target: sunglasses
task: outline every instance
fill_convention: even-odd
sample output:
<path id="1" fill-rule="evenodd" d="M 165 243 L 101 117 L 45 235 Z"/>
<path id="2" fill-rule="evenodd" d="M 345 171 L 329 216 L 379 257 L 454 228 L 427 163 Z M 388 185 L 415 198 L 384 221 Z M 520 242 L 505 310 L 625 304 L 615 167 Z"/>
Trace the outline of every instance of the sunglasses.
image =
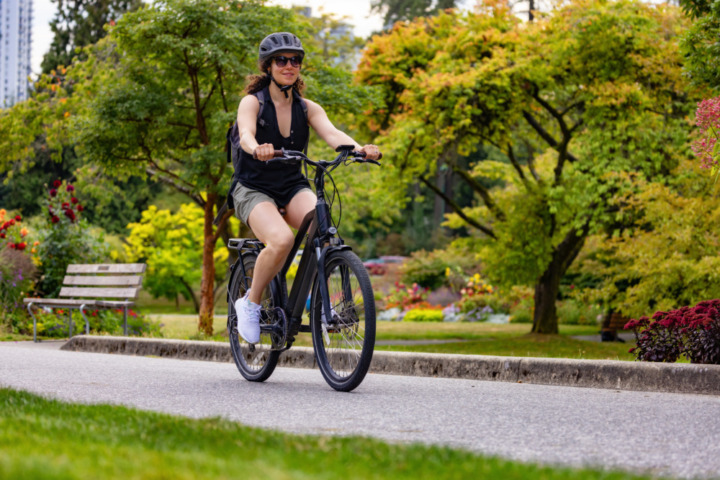
<path id="1" fill-rule="evenodd" d="M 281 55 L 281 56 L 274 57 L 274 61 L 279 68 L 284 68 L 287 64 L 289 60 L 291 66 L 297 68 L 301 66 L 302 62 L 302 57 L 296 55 L 289 58 Z"/>

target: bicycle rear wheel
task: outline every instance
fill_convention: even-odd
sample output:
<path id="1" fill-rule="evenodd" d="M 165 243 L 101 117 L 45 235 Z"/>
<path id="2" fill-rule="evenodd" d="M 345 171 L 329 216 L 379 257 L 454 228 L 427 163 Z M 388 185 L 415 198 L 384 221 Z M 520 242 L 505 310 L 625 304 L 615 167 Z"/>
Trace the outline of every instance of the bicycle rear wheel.
<path id="1" fill-rule="evenodd" d="M 340 391 L 351 391 L 361 383 L 369 368 L 373 353 L 375 340 L 375 306 L 371 283 L 368 274 L 361 261 L 353 252 L 346 250 L 329 253 L 325 261 L 325 271 L 332 316 L 326 327 L 322 321 L 322 306 L 319 279 L 317 276 L 312 293 L 311 328 L 314 348 L 318 365 L 324 378 L 331 387 Z"/>
<path id="2" fill-rule="evenodd" d="M 260 336 L 260 341 L 256 344 L 248 344 L 238 333 L 236 324 L 235 301 L 245 295 L 247 289 L 252 286 L 252 279 L 257 258 L 257 254 L 253 252 L 242 255 L 242 260 L 245 270 L 245 277 L 241 265 L 236 267 L 230 282 L 227 326 L 232 354 L 237 367 L 243 377 L 247 380 L 261 382 L 267 379 L 273 372 L 277 364 L 280 351 L 271 350 L 273 341 L 271 334 L 262 332 Z M 276 303 L 279 296 L 271 283 L 262 294 L 260 324 L 272 324 L 276 322 Z"/>

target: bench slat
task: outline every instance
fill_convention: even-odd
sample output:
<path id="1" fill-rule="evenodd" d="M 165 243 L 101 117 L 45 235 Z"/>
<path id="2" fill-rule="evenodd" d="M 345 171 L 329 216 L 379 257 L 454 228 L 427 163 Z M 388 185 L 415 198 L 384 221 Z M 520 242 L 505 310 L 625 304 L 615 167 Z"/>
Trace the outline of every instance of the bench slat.
<path id="1" fill-rule="evenodd" d="M 62 284 L 72 286 L 140 286 L 142 281 L 142 276 L 137 275 L 119 276 L 74 276 L 66 275 Z"/>
<path id="2" fill-rule="evenodd" d="M 84 304 L 88 306 L 93 306 L 98 302 L 91 299 L 86 300 L 76 299 L 57 299 L 35 298 L 24 298 L 23 300 L 25 304 L 33 303 L 35 307 L 36 306 L 41 306 L 45 305 L 50 306 L 79 306 Z"/>
<path id="3" fill-rule="evenodd" d="M 103 298 L 134 298 L 138 295 L 139 287 L 125 288 L 103 288 L 81 287 L 62 287 L 59 296 L 62 297 L 80 297 Z"/>
<path id="4" fill-rule="evenodd" d="M 113 273 L 136 274 L 141 274 L 145 272 L 146 264 L 76 264 L 67 266 L 67 274 L 76 273 Z"/>

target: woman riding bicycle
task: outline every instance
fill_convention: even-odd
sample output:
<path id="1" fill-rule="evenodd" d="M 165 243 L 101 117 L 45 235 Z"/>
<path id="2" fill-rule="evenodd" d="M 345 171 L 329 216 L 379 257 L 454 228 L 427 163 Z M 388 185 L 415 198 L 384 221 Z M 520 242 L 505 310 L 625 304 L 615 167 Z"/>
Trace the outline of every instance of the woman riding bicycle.
<path id="1" fill-rule="evenodd" d="M 293 245 L 294 239 L 290 226 L 297 229 L 306 215 L 315 209 L 316 197 L 299 166 L 280 163 L 264 163 L 273 158 L 275 150 L 284 149 L 301 150 L 307 146 L 310 126 L 333 150 L 340 145 L 353 145 L 373 161 L 379 157 L 379 149 L 373 145 L 362 146 L 334 126 L 321 106 L 301 97 L 305 86 L 300 76 L 300 71 L 305 52 L 299 39 L 291 33 L 279 32 L 268 35 L 260 44 L 258 65 L 262 74 L 249 77 L 244 96 L 239 105 L 237 121 L 242 151 L 237 186 L 232 193 L 237 217 L 249 226 L 256 237 L 266 245 L 257 259 L 251 288 L 246 295 L 235 302 L 239 334 L 249 343 L 258 343 L 260 336 L 260 305 L 262 293 L 275 275 L 280 271 Z M 266 104 L 259 119 L 260 102 L 257 96 L 262 90 Z"/>

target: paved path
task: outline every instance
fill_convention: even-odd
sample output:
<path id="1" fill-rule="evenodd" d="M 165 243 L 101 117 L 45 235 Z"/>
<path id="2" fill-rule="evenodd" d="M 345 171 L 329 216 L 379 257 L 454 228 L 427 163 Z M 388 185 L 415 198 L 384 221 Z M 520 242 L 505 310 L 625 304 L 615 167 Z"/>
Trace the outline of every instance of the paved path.
<path id="1" fill-rule="evenodd" d="M 116 403 L 194 417 L 221 416 L 250 425 L 311 434 L 367 435 L 393 441 L 443 444 L 525 461 L 538 461 L 575 466 L 592 465 L 684 477 L 717 477 L 720 467 L 720 397 L 712 396 L 620 391 L 434 378 L 370 375 L 354 393 L 346 394 L 330 390 L 317 370 L 279 368 L 265 384 L 245 382 L 232 364 L 61 351 L 29 344 L 0 343 L 0 385 L 36 392 L 71 401 Z M 277 409 L 266 408 L 271 402 Z"/>

